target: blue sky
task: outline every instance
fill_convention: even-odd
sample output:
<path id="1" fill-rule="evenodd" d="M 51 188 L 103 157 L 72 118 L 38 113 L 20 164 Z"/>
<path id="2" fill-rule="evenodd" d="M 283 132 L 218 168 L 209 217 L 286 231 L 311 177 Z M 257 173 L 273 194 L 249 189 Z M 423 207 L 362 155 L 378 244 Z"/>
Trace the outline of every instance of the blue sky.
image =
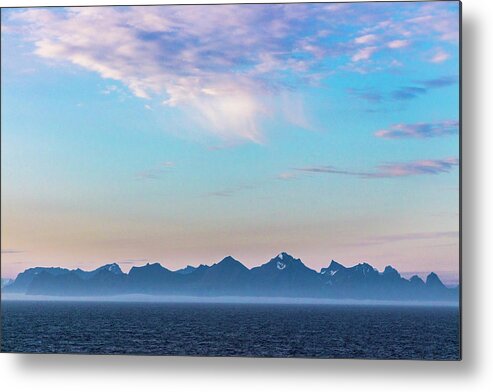
<path id="1" fill-rule="evenodd" d="M 458 278 L 458 99 L 458 2 L 429 2 L 425 3 L 399 3 L 130 7 L 2 10 L 2 276 L 11 276 L 35 264 L 90 268 L 115 260 L 125 268 L 154 259 L 174 269 L 188 264 L 211 263 L 230 253 L 248 266 L 260 264 L 282 250 L 291 253 L 316 270 L 327 265 L 332 258 L 349 265 L 366 260 L 380 269 L 389 264 L 404 272 L 436 271 L 451 282 Z"/>

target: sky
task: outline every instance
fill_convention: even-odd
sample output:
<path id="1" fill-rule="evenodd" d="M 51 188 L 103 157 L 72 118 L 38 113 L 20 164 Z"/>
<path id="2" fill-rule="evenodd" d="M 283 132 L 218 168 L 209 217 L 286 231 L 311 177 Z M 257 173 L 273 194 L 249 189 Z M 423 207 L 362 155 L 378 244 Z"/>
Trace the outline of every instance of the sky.
<path id="1" fill-rule="evenodd" d="M 48 266 L 90 269 L 117 261 L 124 270 L 156 260 L 172 270 L 188 265 L 211 264 L 230 254 L 249 267 L 262 264 L 283 250 L 303 260 L 306 265 L 318 271 L 333 259 L 349 266 L 365 261 L 380 270 L 391 264 L 405 276 L 435 271 L 448 283 L 457 282 L 459 266 L 459 2 L 447 2 L 296 4 L 2 9 L 1 112 L 1 277 L 13 277 L 30 266 Z"/>

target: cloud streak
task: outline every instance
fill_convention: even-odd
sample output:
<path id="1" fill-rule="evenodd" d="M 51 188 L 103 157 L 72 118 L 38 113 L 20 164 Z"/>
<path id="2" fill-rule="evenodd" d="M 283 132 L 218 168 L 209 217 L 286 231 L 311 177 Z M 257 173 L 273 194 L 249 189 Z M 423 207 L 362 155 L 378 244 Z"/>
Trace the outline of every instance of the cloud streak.
<path id="1" fill-rule="evenodd" d="M 366 101 L 370 103 L 379 103 L 383 101 L 385 96 L 381 93 L 373 89 L 367 88 L 360 89 L 352 88 L 351 88 L 347 90 L 349 94 L 359 99 L 365 100 Z"/>
<path id="2" fill-rule="evenodd" d="M 286 181 L 288 180 L 292 180 L 297 178 L 297 173 L 291 172 L 283 172 L 277 176 L 277 179 Z"/>
<path id="3" fill-rule="evenodd" d="M 399 88 L 395 90 L 391 93 L 391 97 L 396 100 L 409 100 L 414 99 L 426 94 L 431 90 L 447 87 L 453 85 L 457 83 L 457 78 L 450 76 L 445 76 L 440 78 L 416 81 L 416 85 L 412 86 L 404 86 Z"/>
<path id="4" fill-rule="evenodd" d="M 371 240 L 382 242 L 407 241 L 418 240 L 422 240 L 446 238 L 455 238 L 459 237 L 459 231 L 442 231 L 440 232 L 413 233 L 399 234 L 397 235 L 379 236 L 371 238 Z"/>
<path id="5" fill-rule="evenodd" d="M 443 76 L 435 79 L 418 80 L 413 82 L 413 85 L 399 87 L 396 89 L 389 92 L 383 92 L 371 87 L 363 88 L 350 88 L 346 91 L 351 95 L 359 99 L 364 100 L 370 103 L 379 103 L 392 101 L 396 100 L 401 101 L 405 101 L 418 98 L 427 94 L 431 91 L 455 85 L 458 81 L 456 76 Z"/>
<path id="6" fill-rule="evenodd" d="M 356 44 L 370 44 L 374 42 L 378 39 L 376 35 L 374 34 L 367 34 L 356 38 L 355 41 Z"/>
<path id="7" fill-rule="evenodd" d="M 138 264 L 149 261 L 149 259 L 145 258 L 138 258 L 134 259 L 127 259 L 119 261 L 118 260 L 118 264 L 131 265 Z"/>
<path id="8" fill-rule="evenodd" d="M 352 57 L 352 61 L 357 62 L 362 60 L 366 60 L 370 59 L 372 55 L 376 52 L 378 48 L 375 46 L 369 46 L 358 50 Z"/>
<path id="9" fill-rule="evenodd" d="M 410 138 L 418 138 L 418 139 L 435 137 L 458 134 L 459 124 L 457 120 L 446 120 L 446 121 L 427 123 L 404 124 L 402 123 L 392 125 L 389 129 L 383 129 L 376 131 L 374 135 L 379 138 L 393 139 Z"/>
<path id="10" fill-rule="evenodd" d="M 450 54 L 441 49 L 440 49 L 435 52 L 435 53 L 430 59 L 429 61 L 433 63 L 441 63 L 447 60 L 451 57 Z"/>
<path id="11" fill-rule="evenodd" d="M 165 161 L 152 168 L 147 170 L 141 171 L 136 174 L 135 178 L 139 180 L 156 180 L 161 178 L 165 174 L 175 167 L 174 162 L 169 161 Z"/>
<path id="12" fill-rule="evenodd" d="M 394 49 L 398 49 L 406 47 L 410 44 L 410 41 L 408 40 L 404 40 L 400 39 L 402 40 L 396 40 L 390 41 L 387 45 L 389 48 Z"/>
<path id="13" fill-rule="evenodd" d="M 389 243 L 408 241 L 430 240 L 447 239 L 453 239 L 459 237 L 459 231 L 438 231 L 436 232 L 429 232 L 409 233 L 380 236 L 371 237 L 350 245 L 355 246 L 374 246 Z"/>
<path id="14" fill-rule="evenodd" d="M 24 251 L 15 249 L 1 249 L 1 254 L 11 254 L 24 253 Z"/>
<path id="15" fill-rule="evenodd" d="M 408 162 L 400 162 L 384 164 L 378 166 L 372 171 L 357 171 L 341 169 L 331 166 L 315 166 L 295 168 L 294 170 L 306 173 L 329 174 L 335 174 L 353 176 L 364 179 L 372 179 L 395 178 L 424 175 L 436 175 L 450 172 L 453 168 L 459 164 L 458 158 L 445 158 L 441 159 L 420 160 Z"/>
<path id="16" fill-rule="evenodd" d="M 443 76 L 443 77 L 418 81 L 417 83 L 429 89 L 445 87 L 449 86 L 454 85 L 458 82 L 457 77 L 453 76 Z"/>
<path id="17" fill-rule="evenodd" d="M 207 193 L 206 196 L 213 197 L 220 197 L 224 198 L 231 197 L 240 192 L 245 190 L 249 190 L 253 188 L 253 186 L 248 185 L 245 185 L 241 186 L 231 187 Z"/>

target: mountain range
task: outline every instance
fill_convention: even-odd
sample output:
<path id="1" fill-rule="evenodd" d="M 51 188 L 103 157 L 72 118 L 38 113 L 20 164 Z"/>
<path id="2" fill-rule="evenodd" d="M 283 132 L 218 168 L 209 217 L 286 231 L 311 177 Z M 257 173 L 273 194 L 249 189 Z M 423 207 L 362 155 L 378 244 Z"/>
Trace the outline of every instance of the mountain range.
<path id="1" fill-rule="evenodd" d="M 105 265 L 92 271 L 73 270 L 57 267 L 40 267 L 30 268 L 19 274 L 16 279 L 2 287 L 2 292 L 35 295 L 66 296 L 105 296 L 129 294 L 149 294 L 154 295 L 208 297 L 221 296 L 314 298 L 373 300 L 444 301 L 458 301 L 459 293 L 458 287 L 452 288 L 446 287 L 435 273 L 430 273 L 424 281 L 416 275 L 408 279 L 403 278 L 397 270 L 388 265 L 382 273 L 367 263 L 361 263 L 351 267 L 346 267 L 335 261 L 319 272 L 309 268 L 300 260 L 286 253 L 281 253 L 264 264 L 250 269 L 230 256 L 213 265 L 188 266 L 180 270 L 172 271 L 157 263 L 149 263 L 143 266 L 133 267 L 125 274 L 116 263 Z"/>

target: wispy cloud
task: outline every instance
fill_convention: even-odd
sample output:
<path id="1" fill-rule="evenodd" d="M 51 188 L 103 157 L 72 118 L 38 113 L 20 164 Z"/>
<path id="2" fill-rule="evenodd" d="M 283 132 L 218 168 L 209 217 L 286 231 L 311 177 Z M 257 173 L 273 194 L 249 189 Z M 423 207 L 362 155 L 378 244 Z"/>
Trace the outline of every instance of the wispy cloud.
<path id="1" fill-rule="evenodd" d="M 168 161 L 164 161 L 154 167 L 147 170 L 141 171 L 136 174 L 135 178 L 141 180 L 154 180 L 159 179 L 166 173 L 170 170 L 175 167 L 174 162 Z"/>
<path id="2" fill-rule="evenodd" d="M 372 103 L 380 103 L 384 98 L 383 94 L 374 89 L 368 88 L 362 89 L 351 88 L 347 90 L 349 94 L 358 98 L 366 101 Z"/>
<path id="3" fill-rule="evenodd" d="M 376 52 L 378 48 L 375 46 L 369 46 L 358 50 L 351 58 L 353 62 L 357 62 L 362 60 L 366 60 L 370 59 L 372 55 Z"/>
<path id="4" fill-rule="evenodd" d="M 297 178 L 297 173 L 293 172 L 282 172 L 284 173 L 280 173 L 277 177 L 277 179 L 284 180 L 292 180 L 296 178 Z"/>
<path id="5" fill-rule="evenodd" d="M 109 95 L 120 90 L 118 86 L 112 85 L 108 85 L 110 86 L 105 86 L 103 90 L 100 92 L 104 95 Z"/>
<path id="6" fill-rule="evenodd" d="M 403 86 L 389 92 L 380 91 L 376 88 L 369 87 L 365 88 L 351 88 L 347 89 L 348 94 L 371 103 L 380 103 L 395 100 L 403 101 L 410 100 L 426 95 L 433 90 L 443 88 L 457 84 L 458 80 L 456 76 L 443 76 L 434 79 L 418 80 L 411 83 L 414 85 Z"/>
<path id="7" fill-rule="evenodd" d="M 439 40 L 445 42 L 457 42 L 459 38 L 459 25 L 457 20 L 450 8 L 440 6 L 439 4 L 430 2 L 422 7 L 418 13 L 405 21 L 408 31 L 413 34 L 425 34 L 436 35 Z"/>
<path id="8" fill-rule="evenodd" d="M 425 232 L 413 233 L 395 234 L 382 236 L 378 236 L 370 237 L 359 242 L 351 244 L 353 246 L 370 246 L 379 245 L 387 243 L 399 242 L 406 241 L 427 240 L 448 239 L 459 238 L 459 231 L 438 231 L 436 232 Z"/>
<path id="9" fill-rule="evenodd" d="M 224 140 L 263 142 L 266 138 L 263 124 L 265 120 L 280 113 L 276 101 L 285 91 L 295 91 L 298 86 L 315 84 L 337 70 L 341 72 L 366 72 L 393 67 L 388 58 L 371 68 L 376 53 L 403 48 L 414 49 L 410 43 L 420 39 L 438 47 L 457 43 L 456 34 L 458 30 L 457 13 L 447 5 L 433 6 L 409 4 L 404 12 L 397 11 L 394 5 L 368 3 L 347 5 L 289 4 L 198 6 L 172 6 L 74 8 L 60 9 L 31 9 L 12 12 L 5 28 L 9 34 L 20 33 L 35 46 L 35 54 L 53 64 L 69 63 L 98 74 L 105 79 L 118 82 L 136 97 L 154 101 L 148 106 L 156 110 L 162 105 L 181 109 L 200 131 Z M 110 87 L 103 92 L 111 94 L 116 87 Z M 283 113 L 284 121 L 291 122 L 292 118 Z M 413 18 L 405 17 L 412 12 Z"/>
<path id="10" fill-rule="evenodd" d="M 1 249 L 1 254 L 9 254 L 24 253 L 24 251 L 15 249 Z"/>
<path id="11" fill-rule="evenodd" d="M 135 259 L 126 259 L 119 261 L 118 260 L 118 264 L 129 265 L 138 264 L 143 262 L 147 262 L 150 260 L 146 258 L 137 258 Z"/>
<path id="12" fill-rule="evenodd" d="M 355 43 L 360 44 L 370 44 L 376 41 L 377 41 L 377 35 L 373 34 L 365 34 L 367 35 L 360 36 L 354 39 Z"/>
<path id="13" fill-rule="evenodd" d="M 32 9 L 15 13 L 12 19 L 25 24 L 24 34 L 35 43 L 37 56 L 51 60 L 68 62 L 97 73 L 104 78 L 122 82 L 136 97 L 155 100 L 168 107 L 179 107 L 190 114 L 189 118 L 205 131 L 222 139 L 250 140 L 259 143 L 265 139 L 261 125 L 263 119 L 273 114 L 275 108 L 269 100 L 282 88 L 282 75 L 296 74 L 301 79 L 309 75 L 314 62 L 323 57 L 325 51 L 318 41 L 320 37 L 307 41 L 313 34 L 304 31 L 307 17 L 319 26 L 326 24 L 315 17 L 317 12 L 312 5 L 293 5 L 276 5 L 254 6 L 250 5 L 187 6 L 185 11 L 181 6 L 77 8 L 54 11 L 43 9 Z M 114 88 L 103 90 L 109 94 Z"/>
<path id="14" fill-rule="evenodd" d="M 459 231 L 442 231 L 440 232 L 411 233 L 374 237 L 371 239 L 378 241 L 382 241 L 386 242 L 393 241 L 401 241 L 418 240 L 427 239 L 450 238 L 455 238 L 459 237 Z"/>
<path id="15" fill-rule="evenodd" d="M 457 83 L 457 78 L 452 76 L 446 76 L 439 78 L 426 80 L 416 81 L 414 86 L 404 86 L 397 89 L 392 92 L 391 95 L 392 98 L 398 100 L 408 100 L 418 98 L 418 97 L 429 93 L 430 90 L 446 87 Z"/>
<path id="16" fill-rule="evenodd" d="M 435 175 L 449 172 L 460 163 L 457 158 L 445 158 L 439 159 L 422 160 L 407 162 L 398 162 L 379 165 L 372 171 L 360 171 L 341 169 L 331 166 L 315 166 L 294 168 L 294 170 L 307 173 L 334 174 L 353 176 L 365 179 L 394 178 L 424 175 Z"/>
<path id="17" fill-rule="evenodd" d="M 401 123 L 392 125 L 389 129 L 382 129 L 375 132 L 375 136 L 381 138 L 393 139 L 406 138 L 426 138 L 458 134 L 459 124 L 457 120 L 446 120 L 446 121 L 426 123 L 405 124 Z"/>
<path id="18" fill-rule="evenodd" d="M 206 196 L 213 197 L 231 197 L 240 192 L 245 190 L 249 190 L 253 188 L 253 186 L 249 185 L 239 185 L 241 186 L 230 187 L 207 193 Z"/>
<path id="19" fill-rule="evenodd" d="M 438 49 L 432 56 L 429 61 L 433 63 L 441 63 L 447 60 L 451 57 L 450 54 L 445 51 L 441 49 Z"/>
<path id="20" fill-rule="evenodd" d="M 457 84 L 458 80 L 457 77 L 453 76 L 444 76 L 439 78 L 417 81 L 417 83 L 430 89 L 437 88 L 445 87 Z"/>
<path id="21" fill-rule="evenodd" d="M 409 86 L 404 86 L 392 92 L 391 97 L 397 100 L 408 100 L 416 98 L 427 93 L 428 91 L 427 89 L 423 87 Z"/>
<path id="22" fill-rule="evenodd" d="M 359 31 L 359 35 L 353 40 L 353 62 L 359 62 L 363 60 L 370 61 L 375 53 L 406 48 L 410 50 L 415 42 L 420 43 L 425 40 L 430 42 L 430 37 L 434 37 L 431 42 L 445 44 L 457 43 L 459 26 L 453 7 L 445 7 L 435 4 L 425 4 L 412 12 L 413 17 L 395 19 L 386 13 L 385 7 L 381 5 L 379 11 L 381 18 L 367 18 L 372 21 L 371 26 L 367 26 Z M 434 55 L 431 60 L 435 62 L 442 62 L 449 58 L 449 54 L 440 48 Z M 366 72 L 371 68 L 358 66 L 351 68 L 356 71 Z M 363 44 L 366 48 L 360 48 Z M 380 67 L 374 67 L 375 71 Z"/>
<path id="23" fill-rule="evenodd" d="M 407 47 L 410 43 L 410 41 L 408 40 L 401 39 L 397 40 L 394 40 L 387 43 L 387 47 L 393 49 L 397 49 Z"/>

